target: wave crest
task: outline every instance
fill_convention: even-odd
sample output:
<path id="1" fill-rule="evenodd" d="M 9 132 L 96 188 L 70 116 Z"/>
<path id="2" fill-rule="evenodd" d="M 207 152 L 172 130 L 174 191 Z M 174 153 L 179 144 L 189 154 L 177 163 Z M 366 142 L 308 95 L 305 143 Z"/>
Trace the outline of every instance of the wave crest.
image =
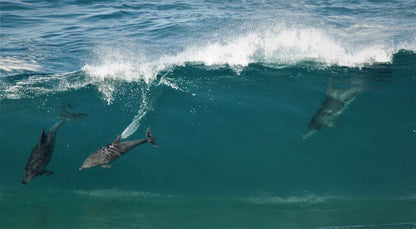
<path id="1" fill-rule="evenodd" d="M 83 68 L 89 75 L 98 79 L 115 79 L 127 81 L 143 81 L 148 84 L 154 82 L 160 72 L 169 70 L 176 66 L 183 66 L 190 63 L 221 67 L 229 65 L 236 73 L 240 73 L 245 67 L 252 63 L 265 63 L 273 65 L 292 65 L 307 61 L 317 62 L 329 66 L 333 65 L 351 67 L 360 67 L 377 63 L 391 63 L 393 55 L 403 48 L 414 51 L 416 41 L 404 42 L 398 45 L 392 46 L 382 42 L 363 42 L 347 36 L 342 36 L 336 33 L 316 28 L 289 28 L 281 25 L 271 29 L 243 33 L 235 36 L 226 37 L 216 40 L 206 40 L 197 44 L 188 45 L 178 52 L 152 54 L 152 50 L 146 50 L 141 47 L 126 45 L 122 47 L 118 44 L 113 46 L 97 48 L 96 59 L 93 63 L 86 64 Z"/>

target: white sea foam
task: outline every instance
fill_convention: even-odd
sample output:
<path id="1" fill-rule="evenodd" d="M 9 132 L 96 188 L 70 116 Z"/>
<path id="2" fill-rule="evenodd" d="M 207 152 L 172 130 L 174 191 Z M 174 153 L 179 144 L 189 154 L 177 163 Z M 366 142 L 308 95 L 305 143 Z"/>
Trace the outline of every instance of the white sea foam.
<path id="1" fill-rule="evenodd" d="M 245 67 L 251 63 L 259 62 L 279 64 L 295 64 L 304 61 L 314 61 L 321 62 L 328 65 L 336 65 L 354 67 L 359 67 L 365 64 L 371 64 L 377 62 L 390 62 L 394 53 L 399 50 L 394 49 L 390 49 L 378 44 L 374 44 L 364 47 L 359 46 L 353 47 L 349 43 L 339 40 L 323 30 L 319 29 L 309 28 L 303 29 L 289 28 L 278 31 L 268 31 L 251 33 L 228 39 L 222 42 L 209 43 L 198 47 L 191 47 L 176 56 L 178 61 L 189 62 L 199 62 L 209 66 L 216 65 L 228 65 L 234 68 Z"/>
<path id="2" fill-rule="evenodd" d="M 405 195 L 399 198 L 401 200 L 405 200 L 416 201 L 416 193 L 411 193 L 406 195 Z"/>
<path id="3" fill-rule="evenodd" d="M 116 48 L 111 46 L 105 47 L 97 47 L 95 53 L 96 57 L 92 62 L 85 65 L 82 70 L 84 70 L 89 76 L 94 78 L 97 80 L 102 80 L 111 79 L 127 81 L 129 82 L 134 81 L 143 81 L 146 83 L 150 83 L 154 81 L 157 75 L 160 70 L 157 65 L 147 58 L 145 54 L 141 53 L 139 47 L 130 47 L 130 43 L 123 46 L 118 44 Z"/>
<path id="4" fill-rule="evenodd" d="M 27 78 L 20 79 L 12 83 L 2 82 L 0 80 L 0 86 L 2 90 L 0 96 L 9 99 L 19 99 L 21 98 L 42 95 L 50 93 L 67 91 L 70 90 L 74 90 L 85 87 L 87 85 L 91 83 L 85 80 L 77 81 L 70 81 L 67 76 L 74 74 L 74 72 L 70 72 L 65 74 L 43 75 L 37 75 L 39 74 L 32 75 Z"/>
<path id="5" fill-rule="evenodd" d="M 128 81 L 143 81 L 148 84 L 154 82 L 161 71 L 165 71 L 175 66 L 182 66 L 187 63 L 196 63 L 208 66 L 230 66 L 238 73 L 251 63 L 260 62 L 270 64 L 296 64 L 303 61 L 314 61 L 326 64 L 353 67 L 360 67 L 367 64 L 391 62 L 393 54 L 404 47 L 414 51 L 416 41 L 411 41 L 393 46 L 384 41 L 376 42 L 363 41 L 354 37 L 349 37 L 347 33 L 332 31 L 316 28 L 298 28 L 279 25 L 272 28 L 233 35 L 214 40 L 207 40 L 184 47 L 182 51 L 174 53 L 163 53 L 156 55 L 146 55 L 144 51 L 138 48 L 114 47 L 97 48 L 97 60 L 85 65 L 83 69 L 91 76 L 101 80 L 108 79 L 114 79 Z"/>
<path id="6" fill-rule="evenodd" d="M 335 199 L 332 197 L 319 196 L 313 195 L 297 196 L 281 197 L 277 196 L 263 195 L 265 196 L 260 196 L 248 198 L 247 198 L 243 200 L 254 204 L 264 205 L 285 204 L 313 204 L 322 203 L 326 202 L 331 199 Z"/>
<path id="7" fill-rule="evenodd" d="M 113 188 L 109 189 L 103 189 L 81 190 L 74 190 L 73 192 L 76 194 L 84 196 L 90 196 L 100 198 L 115 199 L 136 198 L 170 198 L 170 196 L 168 195 L 164 195 L 157 193 L 144 192 L 134 191 L 124 190 L 117 188 Z"/>

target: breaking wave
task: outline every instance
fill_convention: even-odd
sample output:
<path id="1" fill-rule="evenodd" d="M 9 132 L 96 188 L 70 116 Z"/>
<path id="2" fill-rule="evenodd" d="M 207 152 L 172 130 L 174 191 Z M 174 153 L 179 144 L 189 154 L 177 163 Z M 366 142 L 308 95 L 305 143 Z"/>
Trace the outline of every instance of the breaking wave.
<path id="1" fill-rule="evenodd" d="M 411 40 L 405 40 L 395 44 L 391 44 L 382 39 L 372 42 L 352 38 L 345 34 L 340 34 L 330 28 L 326 29 L 309 27 L 289 27 L 285 25 L 277 25 L 267 29 L 258 29 L 242 32 L 237 35 L 227 35 L 214 39 L 208 39 L 189 44 L 178 51 L 157 51 L 127 41 L 115 44 L 106 43 L 95 47 L 92 57 L 84 65 L 81 69 L 73 72 L 52 74 L 41 74 L 36 72 L 43 68 L 35 61 L 22 61 L 12 58 L 3 58 L 0 62 L 1 70 L 10 73 L 22 71 L 27 71 L 20 78 L 12 75 L 0 78 L 0 99 L 16 99 L 72 90 L 77 90 L 92 85 L 98 90 L 108 105 L 114 103 L 115 95 L 124 89 L 126 83 L 133 83 L 139 85 L 140 89 L 128 93 L 136 93 L 141 99 L 141 104 L 131 122 L 121 134 L 122 138 L 126 138 L 133 134 L 140 126 L 141 120 L 153 109 L 154 97 L 150 94 L 154 88 L 163 85 L 183 92 L 188 91 L 177 83 L 177 76 L 170 78 L 166 76 L 175 68 L 190 65 L 203 65 L 206 69 L 229 68 L 238 76 L 249 64 L 260 64 L 270 67 L 279 68 L 290 66 L 300 65 L 305 62 L 313 63 L 316 68 L 336 66 L 359 68 L 377 63 L 392 63 L 394 54 L 404 49 L 416 52 L 416 37 Z M 380 29 L 376 26 L 366 27 Z"/>
<path id="2" fill-rule="evenodd" d="M 0 62 L 0 72 L 4 73 L 0 80 L 2 97 L 9 99 L 18 99 L 25 95 L 33 95 L 77 89 L 91 85 L 95 85 L 109 105 L 114 101 L 113 95 L 118 89 L 117 82 L 135 82 L 146 85 L 163 84 L 178 90 L 184 90 L 164 78 L 161 82 L 160 76 L 170 71 L 176 67 L 195 64 L 204 66 L 208 68 L 219 68 L 226 67 L 230 68 L 237 74 L 241 73 L 249 64 L 257 63 L 278 68 L 296 65 L 306 62 L 314 62 L 318 68 L 333 66 L 352 67 L 361 67 L 379 63 L 392 63 L 394 54 L 404 49 L 416 53 L 416 37 L 406 38 L 394 42 L 390 39 L 394 34 L 384 36 L 378 35 L 387 28 L 375 23 L 354 25 L 349 33 L 338 28 L 326 27 L 313 27 L 304 25 L 290 26 L 283 24 L 261 25 L 257 28 L 240 29 L 232 34 L 226 33 L 213 38 L 203 38 L 199 41 L 190 40 L 182 47 L 176 47 L 174 52 L 167 48 L 159 48 L 137 44 L 130 40 L 125 40 L 97 45 L 81 68 L 72 72 L 51 74 L 42 74 L 38 73 L 44 68 L 35 60 L 20 60 L 14 57 L 1 57 Z M 27 74 L 28 78 L 4 80 L 22 73 Z M 374 40 L 367 39 L 372 35 L 376 36 Z"/>
<path id="3" fill-rule="evenodd" d="M 383 41 L 367 43 L 355 41 L 348 37 L 338 37 L 332 33 L 319 28 L 288 28 L 280 26 L 275 29 L 257 32 L 249 32 L 235 36 L 213 40 L 208 40 L 186 47 L 182 51 L 174 53 L 164 53 L 156 55 L 148 54 L 152 51 L 143 51 L 141 47 L 132 47 L 128 45 L 120 48 L 120 44 L 97 48 L 97 58 L 82 68 L 88 75 L 100 79 L 114 79 L 128 81 L 142 81 L 148 84 L 156 80 L 158 74 L 164 71 L 168 71 L 176 66 L 183 66 L 187 64 L 200 64 L 210 67 L 222 67 L 227 66 L 233 69 L 236 73 L 240 73 L 244 68 L 253 63 L 262 63 L 277 66 L 295 65 L 307 61 L 312 61 L 324 66 L 362 67 L 376 63 L 390 63 L 394 54 L 403 49 L 416 51 L 416 39 L 407 41 L 392 45 Z"/>

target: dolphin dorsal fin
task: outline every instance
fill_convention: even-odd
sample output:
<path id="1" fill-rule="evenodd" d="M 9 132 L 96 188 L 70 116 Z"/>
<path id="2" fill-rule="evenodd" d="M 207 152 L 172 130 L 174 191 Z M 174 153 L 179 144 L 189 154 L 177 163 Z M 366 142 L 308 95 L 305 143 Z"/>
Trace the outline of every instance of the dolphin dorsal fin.
<path id="1" fill-rule="evenodd" d="M 44 144 L 46 141 L 47 137 L 45 133 L 45 129 L 42 129 L 40 140 L 40 144 Z"/>
<path id="2" fill-rule="evenodd" d="M 113 144 L 115 144 L 119 143 L 121 138 L 119 134 L 118 137 L 114 140 Z"/>

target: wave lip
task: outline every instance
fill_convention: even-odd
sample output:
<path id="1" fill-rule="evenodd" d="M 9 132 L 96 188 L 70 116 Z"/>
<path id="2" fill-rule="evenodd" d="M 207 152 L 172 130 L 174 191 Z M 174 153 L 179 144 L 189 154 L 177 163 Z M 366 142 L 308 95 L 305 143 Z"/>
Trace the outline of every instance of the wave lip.
<path id="1" fill-rule="evenodd" d="M 403 49 L 414 49 L 416 41 L 411 41 L 392 46 L 383 41 L 374 42 L 357 40 L 347 35 L 341 35 L 335 31 L 328 31 L 318 28 L 287 27 L 282 25 L 271 28 L 243 33 L 214 40 L 208 40 L 183 47 L 182 51 L 171 53 L 167 51 L 156 54 L 150 50 L 144 50 L 127 44 L 123 47 L 113 45 L 97 48 L 97 57 L 95 62 L 86 64 L 83 69 L 87 74 L 100 80 L 109 79 L 115 79 L 127 81 L 143 81 L 147 84 L 154 82 L 160 72 L 169 70 L 176 66 L 183 66 L 190 63 L 201 64 L 208 66 L 229 66 L 237 73 L 241 72 L 245 67 L 252 63 L 263 63 L 275 65 L 293 65 L 306 61 L 311 61 L 328 66 L 333 65 L 351 67 L 360 67 L 377 63 L 391 63 L 394 54 Z"/>
<path id="2" fill-rule="evenodd" d="M 246 67 L 248 64 L 262 62 L 274 64 L 287 64 L 292 65 L 304 61 L 312 61 L 324 63 L 328 65 L 335 65 L 351 67 L 359 67 L 367 64 L 371 64 L 381 62 L 391 62 L 393 54 L 399 50 L 391 48 L 387 48 L 383 45 L 375 44 L 365 46 L 344 41 L 335 37 L 320 29 L 310 28 L 285 28 L 277 31 L 271 30 L 250 33 L 222 42 L 209 43 L 205 45 L 189 48 L 175 57 L 181 62 L 199 62 L 208 66 L 217 65 L 228 65 L 232 67 Z"/>

